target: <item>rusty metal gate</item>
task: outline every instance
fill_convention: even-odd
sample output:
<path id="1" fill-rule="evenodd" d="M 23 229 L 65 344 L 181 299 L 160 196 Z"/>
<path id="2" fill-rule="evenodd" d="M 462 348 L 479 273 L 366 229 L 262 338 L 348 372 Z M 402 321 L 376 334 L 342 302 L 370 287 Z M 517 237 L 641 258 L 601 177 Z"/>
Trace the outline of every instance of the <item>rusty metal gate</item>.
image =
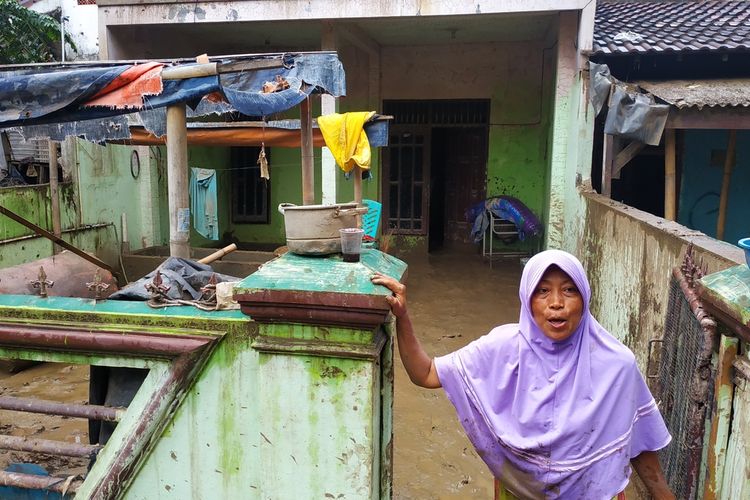
<path id="1" fill-rule="evenodd" d="M 693 500 L 697 497 L 706 417 L 710 414 L 712 401 L 714 380 L 711 358 L 716 340 L 716 323 L 703 309 L 694 289 L 694 281 L 706 274 L 701 265 L 696 265 L 693 261 L 691 248 L 688 248 L 685 259 L 681 267 L 674 269 L 670 284 L 669 299 L 664 335 L 661 341 L 662 347 L 658 374 L 649 378 L 659 377 L 655 392 L 658 404 L 673 439 L 670 445 L 659 453 L 667 480 L 677 498 Z"/>

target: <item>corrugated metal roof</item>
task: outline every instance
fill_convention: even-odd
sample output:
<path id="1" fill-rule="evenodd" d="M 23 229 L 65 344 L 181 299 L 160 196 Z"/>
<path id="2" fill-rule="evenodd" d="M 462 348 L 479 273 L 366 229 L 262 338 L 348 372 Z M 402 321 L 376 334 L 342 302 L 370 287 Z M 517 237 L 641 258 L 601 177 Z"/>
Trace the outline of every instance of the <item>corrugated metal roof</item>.
<path id="1" fill-rule="evenodd" d="M 678 108 L 685 108 L 694 107 L 700 109 L 706 106 L 711 107 L 750 107 L 750 79 L 709 79 L 705 80 L 675 80 L 655 82 L 643 81 L 633 82 L 646 91 Z"/>
<path id="2" fill-rule="evenodd" d="M 597 4 L 594 38 L 594 54 L 624 54 L 690 51 L 750 50 L 750 1 L 615 1 L 599 0 Z"/>

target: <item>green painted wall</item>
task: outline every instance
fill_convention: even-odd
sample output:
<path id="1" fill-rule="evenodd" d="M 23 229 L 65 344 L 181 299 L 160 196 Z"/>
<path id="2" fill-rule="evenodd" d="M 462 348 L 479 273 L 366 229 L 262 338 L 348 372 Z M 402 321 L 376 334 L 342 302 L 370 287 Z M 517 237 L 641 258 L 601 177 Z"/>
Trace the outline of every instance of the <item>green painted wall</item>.
<path id="1" fill-rule="evenodd" d="M 131 247 L 138 248 L 141 240 L 139 189 L 138 183 L 130 174 L 130 156 L 132 148 L 121 146 L 99 146 L 93 143 L 79 140 L 71 142 L 73 149 L 70 161 L 77 164 L 77 171 L 72 181 L 61 183 L 59 193 L 63 239 L 88 252 L 94 253 L 111 265 L 116 265 L 120 239 L 119 230 L 120 213 L 126 213 L 130 224 Z M 7 267 L 31 261 L 52 255 L 52 244 L 46 238 L 38 237 L 16 241 L 12 239 L 35 234 L 30 230 L 5 217 L 0 217 L 0 266 Z M 0 189 L 0 204 L 44 229 L 52 231 L 52 221 L 49 185 L 15 187 Z M 111 224 L 105 228 L 85 228 L 93 224 Z"/>

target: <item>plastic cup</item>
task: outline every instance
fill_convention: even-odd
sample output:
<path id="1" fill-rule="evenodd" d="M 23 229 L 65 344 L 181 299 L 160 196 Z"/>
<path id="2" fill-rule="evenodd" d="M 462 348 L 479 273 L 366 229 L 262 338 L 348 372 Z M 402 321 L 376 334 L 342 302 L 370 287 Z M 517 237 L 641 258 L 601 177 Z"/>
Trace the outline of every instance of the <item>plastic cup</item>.
<path id="1" fill-rule="evenodd" d="M 359 228 L 339 228 L 343 258 L 343 262 L 359 262 L 361 252 L 364 230 Z"/>

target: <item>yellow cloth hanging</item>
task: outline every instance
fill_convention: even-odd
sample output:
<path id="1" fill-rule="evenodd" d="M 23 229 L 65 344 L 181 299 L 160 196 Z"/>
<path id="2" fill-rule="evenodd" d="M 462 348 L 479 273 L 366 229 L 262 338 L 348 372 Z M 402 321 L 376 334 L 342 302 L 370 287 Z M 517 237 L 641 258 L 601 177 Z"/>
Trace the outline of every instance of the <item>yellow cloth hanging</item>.
<path id="1" fill-rule="evenodd" d="M 349 172 L 356 165 L 365 170 L 370 169 L 371 153 L 369 142 L 362 126 L 375 114 L 374 110 L 369 112 L 350 112 L 342 114 L 337 113 L 320 116 L 317 120 L 318 125 L 327 146 L 330 150 L 336 162 L 344 172 Z"/>

